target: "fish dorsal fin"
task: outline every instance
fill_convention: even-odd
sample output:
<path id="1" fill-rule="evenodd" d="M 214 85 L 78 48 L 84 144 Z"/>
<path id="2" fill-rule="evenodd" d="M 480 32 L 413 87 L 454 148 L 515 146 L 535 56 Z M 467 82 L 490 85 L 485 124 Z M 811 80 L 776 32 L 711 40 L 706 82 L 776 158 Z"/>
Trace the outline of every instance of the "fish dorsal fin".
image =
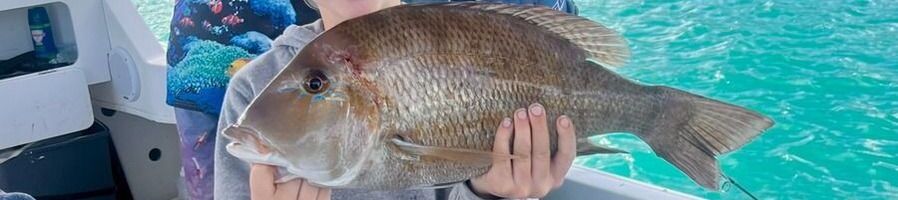
<path id="1" fill-rule="evenodd" d="M 630 51 L 626 41 L 615 31 L 589 19 L 559 11 L 543 6 L 472 2 L 457 2 L 453 3 L 438 4 L 438 5 L 458 7 L 481 10 L 483 11 L 512 16 L 540 27 L 569 41 L 586 52 L 588 58 L 607 67 L 619 67 L 624 65 L 629 57 Z"/>
<path id="2" fill-rule="evenodd" d="M 508 154 L 499 154 L 488 151 L 454 148 L 428 146 L 411 143 L 395 137 L 392 141 L 399 149 L 405 153 L 417 156 L 438 158 L 463 163 L 467 163 L 473 165 L 489 165 L 493 163 L 494 159 L 514 159 L 520 157 Z"/>

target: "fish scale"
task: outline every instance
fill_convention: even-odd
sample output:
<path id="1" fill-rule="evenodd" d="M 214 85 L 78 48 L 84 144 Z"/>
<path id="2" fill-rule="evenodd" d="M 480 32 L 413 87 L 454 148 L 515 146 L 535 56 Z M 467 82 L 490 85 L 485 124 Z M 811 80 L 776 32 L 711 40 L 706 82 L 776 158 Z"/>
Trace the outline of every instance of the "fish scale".
<path id="1" fill-rule="evenodd" d="M 486 60 L 468 59 L 461 57 L 457 59 L 446 59 L 454 54 L 428 54 L 393 62 L 397 67 L 386 66 L 378 69 L 391 70 L 402 70 L 407 69 L 415 72 L 409 73 L 378 73 L 386 76 L 374 78 L 380 80 L 397 80 L 407 87 L 393 88 L 381 88 L 386 91 L 394 89 L 397 94 L 403 91 L 412 91 L 416 88 L 430 88 L 435 85 L 439 87 L 426 93 L 422 96 L 414 95 L 396 95 L 397 105 L 410 104 L 421 102 L 441 102 L 434 107 L 428 107 L 414 113 L 401 116 L 386 116 L 382 118 L 394 118 L 417 124 L 413 130 L 397 130 L 401 133 L 419 130 L 419 134 L 409 134 L 408 141 L 428 145 L 487 150 L 492 149 L 492 144 L 494 131 L 502 117 L 509 116 L 508 111 L 523 107 L 533 100 L 533 94 L 549 93 L 542 91 L 542 87 L 520 80 L 505 80 L 482 76 L 483 73 L 468 73 L 471 66 L 476 66 L 481 70 L 483 66 L 501 64 L 495 68 L 514 66 L 517 73 L 522 73 L 533 68 L 528 64 L 518 64 L 510 60 L 506 62 L 495 62 L 491 59 Z M 493 94 L 497 96 L 505 96 L 502 101 L 486 101 L 496 103 L 492 108 L 486 108 L 467 110 L 469 114 L 454 113 L 449 111 L 466 111 L 457 108 L 475 108 L 480 99 L 466 101 L 462 98 L 454 98 L 435 91 L 451 91 L 460 90 L 454 93 L 463 96 L 467 94 Z M 428 162 L 409 162 L 409 165 L 420 165 L 419 170 L 414 170 L 419 175 L 407 177 L 434 176 L 438 178 L 452 179 L 456 177 L 441 175 L 448 169 L 440 168 L 428 168 Z M 412 78 L 418 76 L 427 77 L 431 75 L 456 74 L 452 77 L 440 77 L 442 81 L 427 81 L 432 79 L 405 79 L 401 77 L 390 77 L 397 74 L 410 74 Z M 485 170 L 487 166 L 482 166 L 476 169 L 454 170 L 462 174 L 479 173 Z M 412 63 L 419 64 L 413 66 L 435 66 L 440 63 L 444 66 L 413 69 L 406 68 L 404 63 Z M 560 98 L 542 97 L 547 103 L 556 102 L 564 102 Z M 461 85 L 465 87 L 450 88 L 454 85 Z M 495 87 L 479 87 L 493 84 Z M 518 78 L 523 80 L 524 76 L 513 76 Z M 491 98 L 484 95 L 477 98 Z M 550 63 L 537 63 L 545 66 Z M 388 111 L 394 108 L 381 108 Z M 447 117 L 441 122 L 440 117 Z M 446 62 L 451 60 L 460 62 Z M 477 112 L 483 115 L 478 117 Z M 552 105 L 546 105 L 551 109 Z"/>

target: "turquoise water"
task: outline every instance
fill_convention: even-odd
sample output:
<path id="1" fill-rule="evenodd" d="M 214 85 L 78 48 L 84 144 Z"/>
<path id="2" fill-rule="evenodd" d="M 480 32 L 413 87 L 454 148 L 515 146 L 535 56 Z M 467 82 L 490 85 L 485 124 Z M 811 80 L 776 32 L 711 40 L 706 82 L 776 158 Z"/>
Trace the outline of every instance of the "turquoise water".
<path id="1" fill-rule="evenodd" d="M 170 21 L 173 15 L 174 0 L 132 0 L 138 11 L 159 41 L 167 42 L 169 38 L 170 28 Z"/>
<path id="2" fill-rule="evenodd" d="M 722 170 L 758 196 L 779 199 L 898 199 L 898 62 L 898 5 L 893 1 L 863 1 L 841 0 L 815 1 L 663 1 L 597 0 L 593 1 L 578 1 L 583 15 L 621 30 L 634 48 L 631 64 L 619 71 L 629 77 L 648 83 L 669 85 L 752 108 L 772 117 L 777 123 L 771 130 L 743 148 L 720 158 Z M 612 137 L 609 143 L 634 150 L 633 156 L 600 156 L 581 158 L 577 163 L 713 199 L 744 199 L 735 190 L 721 194 L 700 189 L 682 174 L 650 153 L 647 146 L 633 137 Z"/>
<path id="3" fill-rule="evenodd" d="M 743 148 L 720 157 L 720 168 L 755 195 L 767 199 L 898 199 L 898 75 L 898 4 L 891 0 L 875 1 L 836 0 L 822 1 L 689 1 L 577 0 L 582 15 L 620 30 L 630 42 L 633 53 L 630 63 L 617 71 L 628 77 L 647 83 L 668 85 L 751 108 L 772 117 L 777 123 L 771 130 Z M 595 140 L 600 143 L 630 151 L 632 155 L 607 155 L 579 157 L 576 163 L 711 199 L 746 199 L 734 187 L 719 193 L 702 189 L 669 164 L 654 155 L 644 143 L 632 136 L 621 134 Z M 167 21 L 171 14 L 171 0 L 135 0 L 157 36 L 167 36 Z"/>

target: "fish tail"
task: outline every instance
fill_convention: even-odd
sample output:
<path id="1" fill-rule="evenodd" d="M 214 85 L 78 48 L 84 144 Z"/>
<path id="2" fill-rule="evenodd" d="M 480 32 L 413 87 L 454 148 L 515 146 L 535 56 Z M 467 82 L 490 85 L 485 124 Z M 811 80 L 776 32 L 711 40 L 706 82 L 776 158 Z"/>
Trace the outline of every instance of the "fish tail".
<path id="1" fill-rule="evenodd" d="M 718 168 L 715 156 L 737 149 L 773 125 L 773 120 L 744 108 L 704 97 L 673 88 L 661 86 L 647 86 L 646 90 L 656 100 L 662 101 L 655 108 L 655 116 L 649 119 L 653 123 L 646 123 L 648 127 L 643 127 L 635 134 L 648 143 L 658 155 L 674 165 L 699 184 L 707 188 L 718 190 L 721 173 Z"/>

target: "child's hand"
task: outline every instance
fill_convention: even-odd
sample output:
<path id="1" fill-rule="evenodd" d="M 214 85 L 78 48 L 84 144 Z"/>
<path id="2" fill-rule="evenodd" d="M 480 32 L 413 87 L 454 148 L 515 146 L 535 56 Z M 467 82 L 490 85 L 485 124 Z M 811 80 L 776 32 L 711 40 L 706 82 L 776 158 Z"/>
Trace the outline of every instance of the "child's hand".
<path id="1" fill-rule="evenodd" d="M 526 155 L 527 159 L 495 160 L 489 171 L 485 174 L 471 180 L 472 190 L 479 195 L 492 195 L 500 197 L 517 199 L 524 198 L 542 198 L 552 190 L 560 186 L 564 180 L 565 176 L 572 164 L 576 153 L 575 130 L 569 118 L 562 116 L 555 121 L 558 134 L 558 149 L 553 158 L 550 151 L 550 139 L 546 116 L 544 108 L 540 104 L 535 104 L 528 109 L 521 109 L 515 112 L 513 121 L 508 119 L 502 122 L 497 132 L 493 149 L 494 153 L 503 154 Z"/>
<path id="2" fill-rule="evenodd" d="M 262 164 L 253 164 L 250 171 L 249 183 L 250 187 L 251 199 L 256 200 L 329 200 L 331 195 L 331 190 L 327 188 L 321 188 L 313 186 L 303 179 L 297 179 L 283 183 L 275 183 L 277 168 L 274 166 Z M 256 140 L 256 146 L 259 153 L 266 154 L 270 152 L 267 148 Z"/>
<path id="3" fill-rule="evenodd" d="M 331 190 L 326 188 L 321 188 L 313 186 L 303 179 L 298 179 L 283 183 L 274 183 L 277 168 L 273 166 L 261 164 L 253 164 L 250 174 L 250 185 L 251 199 L 256 200 L 326 200 L 330 199 Z"/>

